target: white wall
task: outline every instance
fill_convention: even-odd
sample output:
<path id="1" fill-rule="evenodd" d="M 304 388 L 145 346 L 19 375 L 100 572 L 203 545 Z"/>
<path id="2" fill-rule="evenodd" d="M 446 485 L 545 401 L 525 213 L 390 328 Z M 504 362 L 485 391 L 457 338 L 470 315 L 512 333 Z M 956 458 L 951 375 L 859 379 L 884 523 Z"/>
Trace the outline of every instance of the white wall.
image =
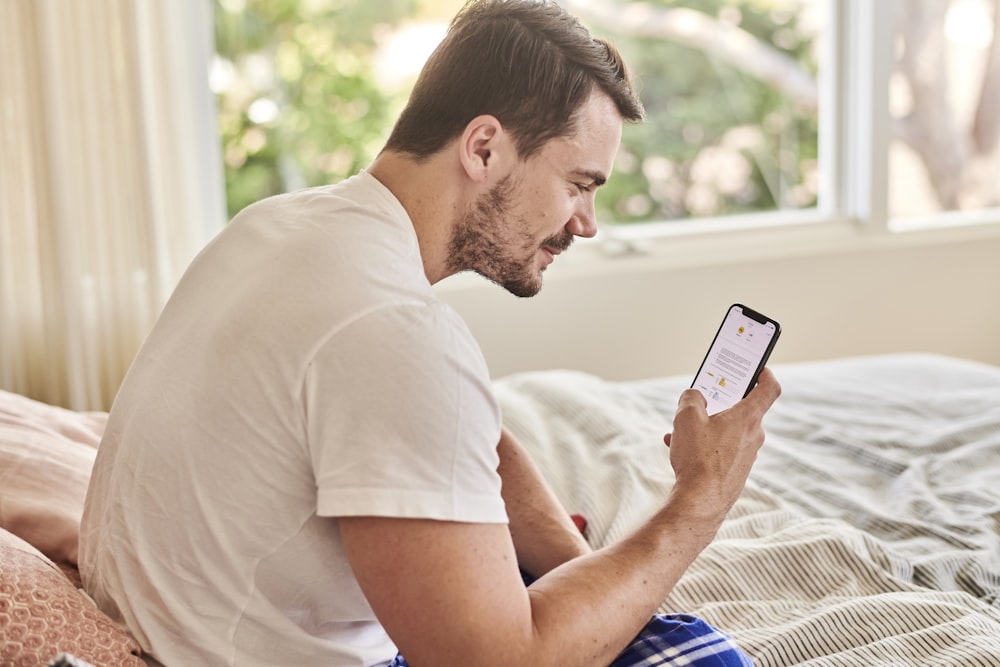
<path id="1" fill-rule="evenodd" d="M 729 303 L 742 302 L 780 320 L 784 331 L 771 360 L 778 363 L 893 352 L 935 352 L 1000 364 L 1000 236 L 992 232 L 985 234 L 919 234 L 910 241 L 836 243 L 793 253 L 754 252 L 752 260 L 733 260 L 732 250 L 722 253 L 730 258 L 720 262 L 632 257 L 604 259 L 589 267 L 580 263 L 561 270 L 557 265 L 570 257 L 561 257 L 546 275 L 543 292 L 532 299 L 518 299 L 475 276 L 458 276 L 442 283 L 439 291 L 466 319 L 481 344 L 495 378 L 526 369 L 574 368 L 615 380 L 694 373 Z"/>

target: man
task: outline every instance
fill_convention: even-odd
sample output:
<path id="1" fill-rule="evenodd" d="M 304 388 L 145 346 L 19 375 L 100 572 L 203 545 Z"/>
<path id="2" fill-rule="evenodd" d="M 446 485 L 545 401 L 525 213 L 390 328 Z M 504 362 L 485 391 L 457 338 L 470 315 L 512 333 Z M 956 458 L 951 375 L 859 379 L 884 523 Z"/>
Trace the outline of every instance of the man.
<path id="1" fill-rule="evenodd" d="M 637 664 L 633 656 L 683 635 L 718 664 L 745 664 L 746 658 L 723 634 L 688 617 L 649 619 L 693 559 L 711 540 L 745 482 L 763 435 L 760 421 L 780 390 L 768 371 L 752 394 L 731 410 L 709 418 L 700 393 L 684 392 L 668 443 L 677 481 L 664 508 L 629 539 L 592 553 L 519 444 L 502 428 L 486 365 L 462 320 L 433 293 L 432 284 L 459 271 L 473 270 L 520 296 L 537 294 L 544 269 L 579 236 L 595 235 L 594 192 L 610 174 L 623 123 L 643 115 L 619 55 L 551 2 L 484 0 L 466 6 L 427 65 L 385 148 L 368 170 L 340 184 L 276 196 L 246 208 L 196 259 L 180 282 L 120 389 L 96 463 L 81 533 L 81 568 L 86 587 L 103 609 L 126 624 L 152 658 L 168 665 L 347 665 L 478 666 L 609 665 L 640 634 L 615 664 Z M 520 571 L 537 579 L 526 589 Z"/>

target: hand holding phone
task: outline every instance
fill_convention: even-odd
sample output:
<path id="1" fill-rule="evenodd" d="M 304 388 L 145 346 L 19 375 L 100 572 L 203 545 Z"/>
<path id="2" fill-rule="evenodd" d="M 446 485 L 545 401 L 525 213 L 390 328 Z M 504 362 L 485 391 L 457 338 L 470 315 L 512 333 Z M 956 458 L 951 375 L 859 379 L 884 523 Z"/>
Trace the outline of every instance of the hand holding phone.
<path id="1" fill-rule="evenodd" d="M 710 415 L 727 409 L 746 396 L 754 386 L 770 355 L 781 332 L 779 322 L 741 304 L 733 304 L 728 310 L 702 363 L 691 386 L 699 390 L 706 398 Z"/>

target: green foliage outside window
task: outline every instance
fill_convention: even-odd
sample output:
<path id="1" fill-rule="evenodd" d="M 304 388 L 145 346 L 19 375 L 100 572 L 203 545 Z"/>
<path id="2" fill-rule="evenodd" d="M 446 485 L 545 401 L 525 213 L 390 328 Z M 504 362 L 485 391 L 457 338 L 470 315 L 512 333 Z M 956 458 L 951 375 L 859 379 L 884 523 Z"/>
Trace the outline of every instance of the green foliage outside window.
<path id="1" fill-rule="evenodd" d="M 812 38 L 800 31 L 795 13 L 777 11 L 775 7 L 789 3 L 757 2 L 663 0 L 656 4 L 665 9 L 694 8 L 711 20 L 693 46 L 662 38 L 633 36 L 608 24 L 602 30 L 622 50 L 635 73 L 647 111 L 646 123 L 625 128 L 616 171 L 599 201 L 604 207 L 602 219 L 624 222 L 677 219 L 810 207 L 816 204 L 815 178 L 818 129 L 816 107 L 806 108 L 748 72 L 743 63 L 723 62 L 711 54 L 711 39 L 727 39 L 716 32 L 717 23 L 735 23 L 764 47 L 777 51 L 773 44 L 782 43 L 787 66 L 803 79 L 816 76 Z"/>
<path id="2" fill-rule="evenodd" d="M 400 0 L 322 2 L 302 0 L 248 0 L 238 3 L 220 0 L 215 4 L 217 65 L 215 78 L 226 80 L 217 97 L 226 173 L 227 198 L 230 215 L 252 202 L 274 193 L 341 180 L 368 164 L 382 144 L 393 119 L 393 96 L 379 88 L 372 71 L 373 35 L 376 26 L 397 23 L 411 11 L 414 3 Z"/>
<path id="3" fill-rule="evenodd" d="M 626 127 L 615 173 L 597 198 L 601 222 L 628 222 L 686 218 L 815 206 L 817 109 L 794 99 L 751 72 L 748 63 L 717 58 L 710 48 L 720 26 L 737 26 L 744 34 L 784 58 L 785 66 L 808 79 L 816 74 L 813 37 L 798 26 L 798 13 L 784 9 L 790 2 L 775 0 L 663 0 L 643 3 L 609 0 L 602 3 L 565 2 L 596 34 L 610 38 L 623 50 L 638 80 L 648 116 L 645 124 Z M 381 147 L 408 92 L 407 83 L 397 88 L 380 83 L 374 64 L 389 39 L 414 20 L 435 20 L 443 26 L 462 3 L 452 0 L 215 0 L 217 62 L 213 68 L 226 170 L 226 184 L 230 215 L 257 199 L 279 192 L 341 180 L 367 165 Z M 704 36 L 684 45 L 666 35 L 636 35 L 615 22 L 588 16 L 582 6 L 608 6 L 613 13 L 639 5 L 657 10 L 696 9 L 704 19 Z"/>

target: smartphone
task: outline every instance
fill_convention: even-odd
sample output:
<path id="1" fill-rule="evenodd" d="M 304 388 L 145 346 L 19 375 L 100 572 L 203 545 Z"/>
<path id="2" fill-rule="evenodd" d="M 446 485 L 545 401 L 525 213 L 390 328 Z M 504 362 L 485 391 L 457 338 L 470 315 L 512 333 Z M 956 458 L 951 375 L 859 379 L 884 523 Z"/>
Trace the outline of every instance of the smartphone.
<path id="1" fill-rule="evenodd" d="M 778 322 L 742 304 L 733 304 L 729 308 L 701 365 L 691 386 L 701 391 L 707 401 L 709 414 L 714 414 L 729 408 L 747 395 L 756 383 L 781 333 L 781 328 Z"/>

